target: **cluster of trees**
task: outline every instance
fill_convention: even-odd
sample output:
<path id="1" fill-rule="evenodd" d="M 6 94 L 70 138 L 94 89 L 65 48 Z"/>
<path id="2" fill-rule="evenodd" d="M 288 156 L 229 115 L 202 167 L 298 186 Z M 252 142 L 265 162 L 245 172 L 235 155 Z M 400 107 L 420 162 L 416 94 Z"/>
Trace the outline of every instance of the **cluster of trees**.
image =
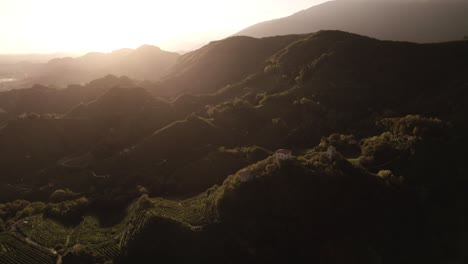
<path id="1" fill-rule="evenodd" d="M 240 99 L 236 99 L 234 100 L 225 102 L 218 105 L 212 107 L 207 110 L 208 117 L 215 119 L 216 123 L 225 127 L 234 128 L 251 128 L 255 126 L 256 122 L 256 112 L 253 106 L 247 101 Z"/>
<path id="2" fill-rule="evenodd" d="M 402 118 L 387 118 L 382 120 L 381 123 L 395 135 L 398 136 L 407 136 L 419 138 L 424 137 L 440 137 L 444 132 L 447 127 L 447 125 L 438 118 L 425 117 L 418 115 L 408 115 Z"/>
<path id="3" fill-rule="evenodd" d="M 55 191 L 50 195 L 49 200 L 54 203 L 57 203 L 69 200 L 71 200 L 79 198 L 80 194 L 78 193 L 76 193 L 67 188 L 65 189 L 59 189 Z"/>
<path id="4" fill-rule="evenodd" d="M 416 115 L 409 115 L 402 118 L 389 118 L 383 119 L 379 122 L 389 131 L 381 134 L 381 135 L 372 137 L 365 140 L 361 143 L 362 154 L 360 158 L 361 164 L 370 167 L 377 167 L 381 165 L 388 164 L 403 156 L 414 152 L 415 145 L 425 139 L 435 139 L 440 140 L 446 132 L 447 125 L 438 118 L 433 118 Z"/>
<path id="5" fill-rule="evenodd" d="M 12 218 L 16 216 L 16 214 L 26 208 L 26 207 L 31 203 L 25 200 L 16 200 L 14 201 L 3 204 L 0 204 L 0 218 L 6 221 L 7 220 Z"/>
<path id="6" fill-rule="evenodd" d="M 375 136 L 367 139 L 362 142 L 361 146 L 362 154 L 360 157 L 360 161 L 364 166 L 369 167 L 375 167 L 382 166 L 398 158 L 402 154 L 402 150 L 406 150 L 406 147 L 399 139 L 389 132 L 385 132 L 379 136 Z"/>
<path id="7" fill-rule="evenodd" d="M 17 221 L 23 218 L 43 212 L 45 205 L 43 202 L 30 202 L 26 200 L 16 200 L 11 202 L 0 204 L 0 230 L 3 229 Z"/>
<path id="8" fill-rule="evenodd" d="M 27 217 L 38 214 L 43 213 L 48 217 L 54 218 L 58 220 L 62 220 L 67 223 L 70 222 L 75 222 L 80 220 L 89 203 L 88 199 L 84 197 L 79 198 L 80 194 L 74 192 L 68 189 L 60 189 L 53 192 L 49 197 L 50 203 L 38 202 L 32 202 L 25 200 L 16 200 L 8 203 L 0 204 L 0 230 L 14 223 L 14 222 Z"/>
<path id="9" fill-rule="evenodd" d="M 384 180 L 387 185 L 400 185 L 404 183 L 405 181 L 404 177 L 394 175 L 392 171 L 388 170 L 382 170 L 377 173 L 377 176 Z"/>
<path id="10" fill-rule="evenodd" d="M 139 198 L 137 202 L 138 206 L 138 210 L 144 210 L 155 207 L 149 198 L 149 197 L 146 193 Z"/>
<path id="11" fill-rule="evenodd" d="M 86 197 L 82 197 L 74 200 L 65 201 L 58 203 L 48 203 L 44 209 L 44 216 L 55 219 L 61 221 L 65 223 L 72 224 L 79 223 L 82 219 L 83 214 L 88 210 L 89 201 Z"/>
<path id="12" fill-rule="evenodd" d="M 65 224 L 73 225 L 79 223 L 84 215 L 91 212 L 96 212 L 99 216 L 116 212 L 120 212 L 126 208 L 130 203 L 143 194 L 140 204 L 144 204 L 147 200 L 146 206 L 150 202 L 147 195 L 148 191 L 145 187 L 139 185 L 136 189 L 130 188 L 124 192 L 122 188 L 113 186 L 115 188 L 108 188 L 108 192 L 89 193 L 90 196 L 86 197 L 79 193 L 74 192 L 68 188 L 55 190 L 49 197 L 49 202 L 32 202 L 25 200 L 16 200 L 11 202 L 0 204 L 0 232 L 6 229 L 17 221 L 33 215 L 42 214 L 46 217 L 59 221 Z"/>
<path id="13" fill-rule="evenodd" d="M 359 142 L 354 135 L 346 135 L 335 133 L 327 137 L 323 137 L 319 145 L 318 146 L 317 150 L 322 151 L 326 151 L 329 146 L 334 146 L 342 154 L 347 157 L 353 157 L 361 155 L 361 150 L 359 144 Z"/>

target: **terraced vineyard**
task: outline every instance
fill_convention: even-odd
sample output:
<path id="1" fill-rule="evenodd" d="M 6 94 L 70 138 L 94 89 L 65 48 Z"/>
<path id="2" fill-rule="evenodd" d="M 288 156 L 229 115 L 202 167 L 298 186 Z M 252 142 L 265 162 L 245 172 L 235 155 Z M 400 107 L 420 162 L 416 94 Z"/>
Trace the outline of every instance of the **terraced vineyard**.
<path id="1" fill-rule="evenodd" d="M 50 252 L 42 249 L 21 239 L 15 235 L 11 234 L 0 234 L 0 264 L 26 264 L 35 263 L 48 264 L 48 263 L 52 264 L 56 262 L 56 256 Z"/>
<path id="2" fill-rule="evenodd" d="M 119 223 L 110 227 L 101 227 L 98 218 L 89 215 L 84 217 L 79 225 L 72 227 L 66 226 L 54 220 L 47 218 L 40 214 L 28 217 L 16 223 L 10 232 L 0 234 L 0 264 L 21 263 L 55 263 L 56 256 L 52 253 L 54 248 L 70 249 L 79 244 L 86 246 L 92 251 L 108 260 L 115 260 L 119 258 L 122 249 L 126 247 L 129 240 L 143 229 L 153 218 L 164 218 L 179 223 L 184 227 L 193 231 L 201 230 L 203 226 L 216 221 L 216 211 L 212 205 L 220 187 L 214 187 L 208 191 L 190 199 L 179 201 L 156 198 L 150 199 L 153 206 L 148 209 L 138 209 L 138 202 L 134 203 L 128 208 L 126 217 Z"/>
<path id="3" fill-rule="evenodd" d="M 78 244 L 87 245 L 96 245 L 107 242 L 110 240 L 117 239 L 126 229 L 129 219 L 132 214 L 133 213 L 129 212 L 127 217 L 117 224 L 113 226 L 109 227 L 104 227 L 100 225 L 99 221 L 96 217 L 92 216 L 85 216 L 82 222 L 76 227 L 70 235 L 70 245 Z"/>
<path id="4" fill-rule="evenodd" d="M 217 221 L 217 213 L 214 204 L 220 188 L 216 186 L 199 195 L 192 198 L 181 201 L 168 200 L 159 198 L 151 199 L 155 207 L 151 209 L 151 213 L 160 217 L 171 219 L 187 226 L 203 226 Z"/>
<path id="5" fill-rule="evenodd" d="M 99 255 L 104 257 L 108 260 L 112 260 L 113 261 L 117 259 L 120 255 L 120 251 L 121 249 L 119 245 L 118 240 L 113 240 L 94 247 L 90 249 Z"/>
<path id="6" fill-rule="evenodd" d="M 33 241 L 41 245 L 46 247 L 53 248 L 58 245 L 65 247 L 69 246 L 69 236 L 72 230 L 64 227 L 64 226 L 54 221 L 47 219 L 43 218 L 42 215 L 39 215 L 28 218 L 26 221 L 21 222 L 16 226 L 17 230 L 25 236 L 29 238 Z"/>
<path id="7" fill-rule="evenodd" d="M 131 221 L 127 229 L 122 235 L 120 239 L 119 246 L 119 248 L 125 248 L 127 244 L 132 237 L 133 236 L 142 230 L 145 225 L 153 216 L 153 214 L 145 210 L 137 213 Z"/>
<path id="8" fill-rule="evenodd" d="M 17 230 L 25 236 L 37 243 L 46 247 L 53 248 L 58 245 L 64 248 L 68 248 L 74 246 L 75 244 L 90 245 L 95 245 L 108 242 L 109 240 L 116 239 L 120 236 L 125 229 L 127 222 L 125 219 L 120 223 L 114 226 L 105 228 L 101 227 L 98 220 L 92 216 L 86 216 L 78 226 L 74 227 L 66 227 L 56 221 L 46 218 L 41 215 L 35 215 L 37 216 L 30 217 L 17 225 Z"/>

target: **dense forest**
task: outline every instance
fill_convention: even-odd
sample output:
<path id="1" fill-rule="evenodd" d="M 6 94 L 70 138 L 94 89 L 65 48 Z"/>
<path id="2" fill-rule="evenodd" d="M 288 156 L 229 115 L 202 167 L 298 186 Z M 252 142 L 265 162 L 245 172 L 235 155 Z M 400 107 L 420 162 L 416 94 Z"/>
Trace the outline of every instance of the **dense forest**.
<path id="1" fill-rule="evenodd" d="M 165 76 L 154 82 L 110 75 L 90 82 L 61 89 L 39 85 L 0 93 L 0 263 L 147 263 L 149 259 L 170 263 L 282 263 L 286 262 L 323 263 L 462 263 L 468 258 L 467 209 L 467 167 L 463 151 L 468 148 L 466 116 L 468 109 L 468 40 L 431 44 L 384 41 L 340 31 L 321 31 L 312 34 L 278 36 L 259 39 L 239 36 L 212 42 L 202 48 L 181 56 Z M 280 157 L 278 149 L 292 150 L 292 156 Z"/>

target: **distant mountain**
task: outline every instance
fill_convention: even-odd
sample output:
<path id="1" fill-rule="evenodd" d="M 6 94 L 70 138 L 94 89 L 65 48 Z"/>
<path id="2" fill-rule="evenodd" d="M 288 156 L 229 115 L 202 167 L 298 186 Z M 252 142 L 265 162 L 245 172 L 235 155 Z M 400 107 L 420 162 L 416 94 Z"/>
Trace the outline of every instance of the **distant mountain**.
<path id="1" fill-rule="evenodd" d="M 134 79 L 155 81 L 167 73 L 167 70 L 174 65 L 180 55 L 176 53 L 164 51 L 157 47 L 148 45 L 144 45 L 136 49 L 125 49 L 119 50 L 109 53 L 89 53 L 81 57 L 75 58 L 67 57 L 50 60 L 47 64 L 37 67 L 28 74 L 27 80 L 32 83 L 39 83 L 45 85 L 66 86 L 70 84 L 82 84 L 109 74 L 120 76 L 126 76 Z"/>
<path id="2" fill-rule="evenodd" d="M 324 3 L 299 12 L 288 17 L 272 20 L 257 24 L 243 30 L 236 34 L 255 37 L 261 37 L 291 34 L 300 34 L 314 32 L 321 30 L 340 30 L 385 40 L 406 41 L 423 43 L 428 42 L 441 42 L 461 39 L 468 34 L 468 1 L 446 1 L 430 0 L 426 1 L 406 0 L 337 0 Z"/>
<path id="3" fill-rule="evenodd" d="M 73 54 L 65 53 L 52 53 L 50 54 L 0 54 L 0 65 L 9 64 L 19 63 L 23 62 L 36 63 L 45 63 L 55 58 L 69 56 L 73 56 Z"/>
<path id="4" fill-rule="evenodd" d="M 162 50 L 157 47 L 148 45 L 144 45 L 135 50 L 129 49 L 123 49 L 107 53 L 101 53 L 93 52 L 77 58 L 67 57 L 50 59 L 52 55 L 42 56 L 39 58 L 50 58 L 46 61 L 41 61 L 35 58 L 39 56 L 26 56 L 0 55 L 0 92 L 15 89 L 23 89 L 38 84 L 60 88 L 66 87 L 71 84 L 84 84 L 98 78 L 111 74 L 118 76 L 126 76 L 134 79 L 155 81 L 167 73 L 167 70 L 177 61 L 179 54 Z M 23 58 L 25 61 L 17 61 Z"/>

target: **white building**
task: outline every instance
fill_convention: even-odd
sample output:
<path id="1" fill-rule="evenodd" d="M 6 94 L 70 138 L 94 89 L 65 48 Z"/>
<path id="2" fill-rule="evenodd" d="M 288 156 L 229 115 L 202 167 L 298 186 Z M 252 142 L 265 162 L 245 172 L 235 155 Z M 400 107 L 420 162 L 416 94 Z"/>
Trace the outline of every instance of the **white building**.
<path id="1" fill-rule="evenodd" d="M 338 153 L 336 148 L 333 146 L 329 146 L 327 150 L 327 156 L 330 161 L 334 161 L 336 158 Z"/>
<path id="2" fill-rule="evenodd" d="M 278 161 L 291 160 L 292 158 L 292 151 L 290 150 L 284 149 L 280 149 L 276 151 L 275 154 L 276 161 Z"/>

